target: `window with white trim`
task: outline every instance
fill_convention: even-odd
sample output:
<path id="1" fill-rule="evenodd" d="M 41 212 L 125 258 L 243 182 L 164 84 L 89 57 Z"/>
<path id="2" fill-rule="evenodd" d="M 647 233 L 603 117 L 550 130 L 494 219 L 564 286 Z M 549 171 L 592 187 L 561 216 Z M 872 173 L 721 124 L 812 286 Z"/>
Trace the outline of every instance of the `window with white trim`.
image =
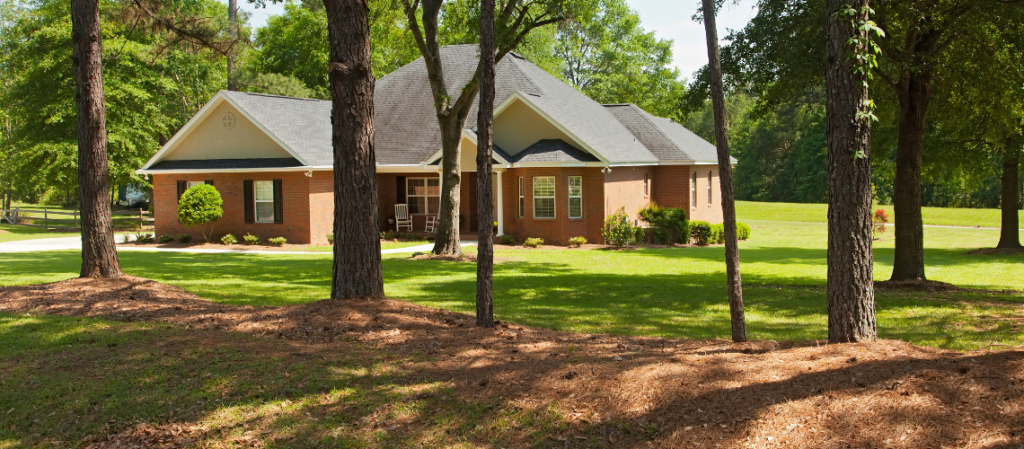
<path id="1" fill-rule="evenodd" d="M 407 178 L 406 182 L 407 186 L 407 194 L 408 212 L 411 214 L 424 214 L 431 215 L 439 213 L 440 195 L 440 178 Z"/>
<path id="2" fill-rule="evenodd" d="M 273 181 L 253 181 L 254 188 L 255 216 L 255 221 L 259 223 L 273 223 L 275 219 L 274 194 L 274 185 Z"/>
<path id="3" fill-rule="evenodd" d="M 708 204 L 711 205 L 713 201 L 712 189 L 713 189 L 712 177 L 712 173 L 710 170 L 708 173 Z"/>
<path id="4" fill-rule="evenodd" d="M 524 183 L 524 178 L 519 176 L 518 181 L 518 193 L 519 197 L 518 208 L 518 214 L 519 218 L 524 218 L 525 214 L 525 206 Z"/>
<path id="5" fill-rule="evenodd" d="M 649 183 L 648 174 L 644 172 L 643 185 L 643 193 L 645 197 L 647 197 L 649 193 Z"/>
<path id="6" fill-rule="evenodd" d="M 697 173 L 692 173 L 692 183 L 691 192 L 692 206 L 695 207 L 697 206 Z"/>
<path id="7" fill-rule="evenodd" d="M 556 217 L 555 206 L 555 177 L 533 177 L 533 217 L 540 219 L 552 219 Z"/>
<path id="8" fill-rule="evenodd" d="M 569 218 L 582 218 L 583 214 L 582 199 L 582 176 L 568 176 L 568 201 L 569 205 L 568 210 Z"/>
<path id="9" fill-rule="evenodd" d="M 186 184 L 186 190 L 190 189 L 193 187 L 204 184 L 204 181 L 187 181 Z"/>

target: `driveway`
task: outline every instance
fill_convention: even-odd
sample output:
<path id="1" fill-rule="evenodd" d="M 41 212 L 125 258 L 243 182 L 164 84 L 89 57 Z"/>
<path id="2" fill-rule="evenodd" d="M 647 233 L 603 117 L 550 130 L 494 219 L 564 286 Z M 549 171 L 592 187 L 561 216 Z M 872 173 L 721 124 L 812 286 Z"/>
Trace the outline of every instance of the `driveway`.
<path id="1" fill-rule="evenodd" d="M 63 238 L 33 239 L 0 243 L 0 253 L 30 252 L 64 250 L 81 250 L 81 237 L 65 237 Z M 331 254 L 328 252 L 300 251 L 243 250 L 223 249 L 157 248 L 146 247 L 118 247 L 118 251 L 180 252 L 189 253 L 226 253 L 249 254 Z M 382 250 L 382 254 L 402 253 L 429 252 L 433 247 L 433 243 L 416 246 L 392 249 Z M 462 240 L 462 246 L 473 246 L 477 242 Z"/>

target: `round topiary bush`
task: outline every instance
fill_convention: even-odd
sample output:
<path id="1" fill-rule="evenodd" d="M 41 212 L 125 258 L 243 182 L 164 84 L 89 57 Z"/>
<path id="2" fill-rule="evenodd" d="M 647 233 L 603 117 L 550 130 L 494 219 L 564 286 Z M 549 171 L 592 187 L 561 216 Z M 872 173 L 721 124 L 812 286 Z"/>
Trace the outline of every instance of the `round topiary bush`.
<path id="1" fill-rule="evenodd" d="M 185 227 L 199 227 L 204 239 L 209 241 L 206 225 L 210 225 L 209 236 L 214 232 L 212 223 L 223 216 L 223 201 L 219 193 L 212 185 L 200 184 L 185 191 L 179 200 L 177 214 L 179 220 Z"/>

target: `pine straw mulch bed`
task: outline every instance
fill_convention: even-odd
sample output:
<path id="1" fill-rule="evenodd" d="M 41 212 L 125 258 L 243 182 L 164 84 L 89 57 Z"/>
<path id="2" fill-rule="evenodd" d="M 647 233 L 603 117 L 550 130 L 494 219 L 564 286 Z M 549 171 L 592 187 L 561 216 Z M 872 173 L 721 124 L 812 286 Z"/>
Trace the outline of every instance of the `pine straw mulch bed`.
<path id="1" fill-rule="evenodd" d="M 1018 448 L 1024 443 L 1024 354 L 1021 350 L 962 352 L 920 347 L 896 340 L 842 345 L 763 341 L 735 344 L 722 340 L 701 341 L 566 333 L 504 323 L 493 329 L 475 328 L 472 317 L 395 300 L 322 301 L 299 306 L 277 307 L 230 306 L 213 303 L 176 287 L 128 276 L 117 280 L 71 280 L 50 284 L 0 288 L 0 312 L 100 317 L 120 321 L 156 321 L 199 332 L 237 332 L 286 341 L 312 354 L 367 350 L 385 351 L 396 356 L 426 354 L 424 361 L 399 367 L 422 379 L 433 379 L 450 388 L 462 401 L 499 400 L 523 410 L 555 406 L 568 430 L 541 442 L 541 447 L 920 447 Z M 154 447 L 174 435 L 187 434 L 192 442 L 202 440 L 202 427 L 187 423 L 145 424 L 113 430 L 94 447 Z M 391 428 L 398 432 L 416 432 L 416 420 Z M 383 425 L 370 416 L 360 425 L 373 427 Z M 468 441 L 471 446 L 490 446 L 490 440 Z M 537 445 L 523 440 L 506 447 Z"/>

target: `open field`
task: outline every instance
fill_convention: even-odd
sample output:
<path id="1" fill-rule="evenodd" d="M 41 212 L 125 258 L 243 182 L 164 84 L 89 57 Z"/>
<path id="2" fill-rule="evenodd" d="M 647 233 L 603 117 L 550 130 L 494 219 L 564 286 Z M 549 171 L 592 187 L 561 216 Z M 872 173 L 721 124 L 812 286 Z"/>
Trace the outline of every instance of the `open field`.
<path id="1" fill-rule="evenodd" d="M 686 338 L 719 338 L 728 336 L 728 309 L 725 301 L 723 247 L 621 250 L 499 250 L 495 276 L 496 314 L 499 319 L 558 330 Z M 980 348 L 991 343 L 1024 345 L 1020 319 L 1024 286 L 1023 255 L 969 255 L 968 250 L 992 245 L 998 234 L 994 229 L 925 228 L 929 278 L 969 289 L 1012 290 L 1018 293 L 952 292 L 921 293 L 878 291 L 878 315 L 880 335 L 930 346 L 958 349 Z M 740 246 L 750 337 L 755 339 L 786 340 L 820 339 L 825 337 L 825 226 L 821 223 L 751 222 L 753 237 Z M 329 296 L 331 255 L 257 255 L 164 253 L 159 255 L 124 252 L 120 258 L 127 273 L 183 287 L 212 301 L 238 305 L 283 305 L 308 303 Z M 409 259 L 407 254 L 384 257 L 385 289 L 389 297 L 467 313 L 474 311 L 475 268 L 474 264 Z M 76 276 L 80 265 L 75 252 L 0 255 L 0 286 L 51 282 Z M 886 280 L 892 270 L 891 234 L 876 243 L 876 280 Z"/>
<path id="2" fill-rule="evenodd" d="M 827 222 L 827 204 L 781 203 L 770 203 L 746 201 L 736 201 L 737 217 L 739 221 L 754 220 L 793 221 L 812 222 Z M 1000 228 L 1000 209 L 947 208 L 923 207 L 922 212 L 923 224 L 928 225 L 982 227 Z M 873 209 L 885 209 L 893 221 L 894 214 L 892 205 L 875 205 Z M 1024 227 L 1024 210 L 1019 211 L 1020 222 Z"/>

